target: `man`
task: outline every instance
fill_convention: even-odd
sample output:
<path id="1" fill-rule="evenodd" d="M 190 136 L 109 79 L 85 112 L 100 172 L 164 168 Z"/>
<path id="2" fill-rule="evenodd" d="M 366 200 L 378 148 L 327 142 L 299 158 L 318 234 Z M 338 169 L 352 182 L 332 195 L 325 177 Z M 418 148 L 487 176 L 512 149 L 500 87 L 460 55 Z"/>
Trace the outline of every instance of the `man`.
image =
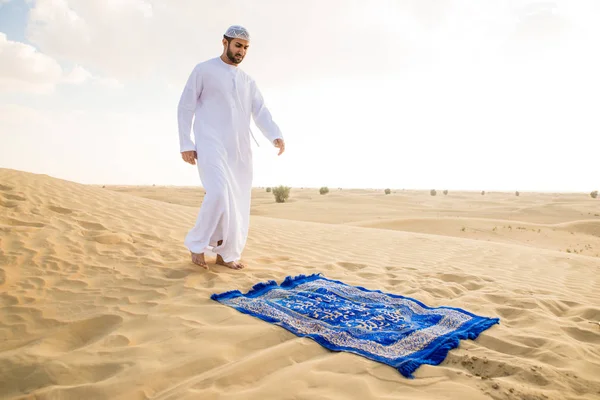
<path id="1" fill-rule="evenodd" d="M 193 263 L 208 269 L 204 254 L 208 249 L 217 254 L 216 263 L 234 269 L 240 269 L 246 266 L 239 261 L 247 239 L 249 222 L 252 179 L 252 162 L 250 118 L 254 119 L 256 125 L 275 147 L 279 148 L 278 156 L 284 152 L 285 146 L 282 134 L 272 117 L 254 80 L 237 66 L 243 61 L 249 47 L 250 39 L 248 31 L 244 27 L 234 25 L 227 29 L 223 39 L 223 51 L 222 55 L 197 64 L 188 79 L 178 105 L 178 123 L 181 155 L 184 161 L 197 166 L 202 184 L 206 192 L 195 225 L 186 236 L 184 243 L 191 253 Z M 191 140 L 192 119 L 194 119 L 193 131 L 195 142 Z"/>

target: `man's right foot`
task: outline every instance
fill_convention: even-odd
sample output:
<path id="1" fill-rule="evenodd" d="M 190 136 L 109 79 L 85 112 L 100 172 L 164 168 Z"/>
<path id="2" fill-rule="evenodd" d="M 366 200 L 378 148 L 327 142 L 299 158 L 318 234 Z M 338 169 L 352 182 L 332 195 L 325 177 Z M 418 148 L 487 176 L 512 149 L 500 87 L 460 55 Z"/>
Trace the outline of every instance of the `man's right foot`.
<path id="1" fill-rule="evenodd" d="M 204 253 L 192 253 L 194 252 L 191 253 L 192 257 L 192 262 L 197 265 L 198 265 L 207 270 L 209 269 L 204 257 Z"/>

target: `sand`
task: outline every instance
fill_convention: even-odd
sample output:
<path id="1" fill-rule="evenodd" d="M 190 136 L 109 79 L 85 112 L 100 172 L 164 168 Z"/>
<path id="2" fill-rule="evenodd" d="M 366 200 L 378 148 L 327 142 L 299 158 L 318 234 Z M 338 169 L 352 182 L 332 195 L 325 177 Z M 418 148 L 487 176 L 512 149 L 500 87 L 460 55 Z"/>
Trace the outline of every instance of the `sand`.
<path id="1" fill-rule="evenodd" d="M 243 259 L 250 267 L 240 272 L 211 264 L 208 272 L 193 266 L 181 241 L 194 220 L 203 195 L 202 188 L 91 186 L 4 168 L 0 174 L 0 399 L 550 399 L 600 399 L 600 229 L 600 199 L 593 200 L 587 193 L 507 193 L 451 192 L 431 197 L 428 191 L 395 190 L 388 196 L 381 190 L 332 190 L 328 195 L 319 195 L 318 188 L 292 189 L 290 201 L 280 205 L 262 187 L 254 190 L 249 241 Z M 257 282 L 319 272 L 347 283 L 413 297 L 431 306 L 453 306 L 502 320 L 474 341 L 462 341 L 439 366 L 422 366 L 410 381 L 388 366 L 353 354 L 332 352 L 309 340 L 210 300 L 210 294 L 237 289 L 245 292 Z"/>

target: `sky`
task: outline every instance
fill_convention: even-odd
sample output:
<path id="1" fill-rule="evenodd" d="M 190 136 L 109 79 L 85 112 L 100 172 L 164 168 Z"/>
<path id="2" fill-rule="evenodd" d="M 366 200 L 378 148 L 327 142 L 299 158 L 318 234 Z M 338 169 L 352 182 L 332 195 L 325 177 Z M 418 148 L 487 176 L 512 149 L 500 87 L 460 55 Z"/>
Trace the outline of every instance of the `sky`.
<path id="1" fill-rule="evenodd" d="M 38 173 L 87 184 L 164 185 L 200 186 L 197 168 L 183 162 L 179 152 L 177 105 L 185 82 L 196 64 L 222 54 L 222 35 L 230 25 L 245 25 L 252 37 L 249 52 L 240 67 L 256 80 L 268 107 L 286 139 L 286 151 L 281 156 L 253 124 L 258 146 L 254 145 L 254 186 L 318 187 L 527 191 L 592 191 L 600 188 L 600 2 L 595 0 L 536 1 L 516 0 L 399 0 L 393 1 L 311 0 L 0 0 L 0 167 Z"/>

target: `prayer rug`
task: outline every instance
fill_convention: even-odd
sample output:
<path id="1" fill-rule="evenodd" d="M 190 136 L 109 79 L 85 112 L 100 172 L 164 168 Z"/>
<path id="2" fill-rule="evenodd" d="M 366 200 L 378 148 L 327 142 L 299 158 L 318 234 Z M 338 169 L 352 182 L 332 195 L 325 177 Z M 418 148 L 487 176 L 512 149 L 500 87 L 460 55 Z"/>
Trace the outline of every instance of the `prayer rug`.
<path id="1" fill-rule="evenodd" d="M 274 280 L 256 284 L 246 295 L 237 290 L 212 295 L 211 299 L 263 320 L 280 326 L 299 336 L 308 337 L 330 350 L 351 352 L 394 367 L 405 377 L 413 378 L 413 372 L 423 364 L 438 365 L 445 359 L 449 350 L 458 347 L 460 339 L 476 339 L 480 333 L 498 323 L 499 319 L 479 316 L 458 308 L 446 307 L 429 307 L 413 298 L 348 285 L 342 282 L 325 278 L 320 273 L 308 276 L 287 277 L 280 286 Z"/>

